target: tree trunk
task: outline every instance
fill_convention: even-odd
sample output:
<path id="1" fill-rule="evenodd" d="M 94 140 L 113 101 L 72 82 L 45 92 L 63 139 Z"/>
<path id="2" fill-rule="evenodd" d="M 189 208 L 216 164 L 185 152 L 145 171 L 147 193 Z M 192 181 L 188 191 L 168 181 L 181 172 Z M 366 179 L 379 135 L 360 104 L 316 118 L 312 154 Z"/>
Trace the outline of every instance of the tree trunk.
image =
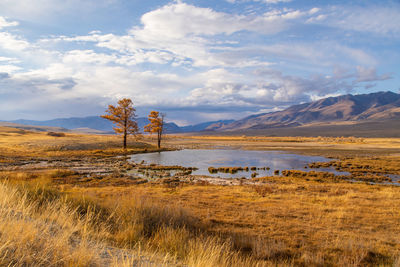
<path id="1" fill-rule="evenodd" d="M 128 120 L 126 112 L 126 108 L 124 111 L 124 116 L 125 114 L 124 119 L 124 142 L 123 146 L 125 150 L 127 147 L 127 128 Z"/>
<path id="2" fill-rule="evenodd" d="M 162 114 L 161 115 L 161 122 L 160 129 L 158 131 L 158 149 L 160 149 L 161 145 L 162 136 L 163 132 L 164 122 L 164 116 L 166 115 Z"/>
<path id="3" fill-rule="evenodd" d="M 127 134 L 128 133 L 124 132 L 123 144 L 123 148 L 126 149 L 127 147 Z"/>

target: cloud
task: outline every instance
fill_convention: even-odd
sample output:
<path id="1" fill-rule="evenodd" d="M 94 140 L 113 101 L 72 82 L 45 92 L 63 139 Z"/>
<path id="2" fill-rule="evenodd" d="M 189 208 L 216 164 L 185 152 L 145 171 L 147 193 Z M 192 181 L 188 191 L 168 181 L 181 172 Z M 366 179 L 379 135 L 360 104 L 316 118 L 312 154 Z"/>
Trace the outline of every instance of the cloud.
<path id="1" fill-rule="evenodd" d="M 360 88 L 371 88 L 381 81 L 392 78 L 387 74 L 378 74 L 378 59 L 357 46 L 353 47 L 328 38 L 310 39 L 292 37 L 294 31 L 307 27 L 315 27 L 314 23 L 326 23 L 329 17 L 324 8 L 291 9 L 265 8 L 269 11 L 247 14 L 233 14 L 183 3 L 178 1 L 167 4 L 144 14 L 140 20 L 140 25 L 132 27 L 123 34 L 110 33 L 94 30 L 85 35 L 52 36 L 37 40 L 28 39 L 20 34 L 18 22 L 2 21 L 4 29 L 0 29 L 0 112 L 5 116 L 9 115 L 26 117 L 41 113 L 50 116 L 79 116 L 102 113 L 107 105 L 122 97 L 131 97 L 141 113 L 155 107 L 170 114 L 170 119 L 185 120 L 190 117 L 207 119 L 214 115 L 220 118 L 238 117 L 259 111 L 276 109 L 321 97 L 346 92 L 353 92 Z M 18 26 L 17 31 L 6 31 L 4 27 Z M 24 102 L 23 106 L 14 104 Z"/>
<path id="2" fill-rule="evenodd" d="M 376 70 L 375 68 L 368 68 L 361 66 L 357 66 L 357 82 L 365 82 L 380 81 L 387 80 L 392 78 L 390 74 L 387 74 L 377 75 Z"/>
<path id="3" fill-rule="evenodd" d="M 8 73 L 4 72 L 0 72 L 0 79 L 6 79 L 10 77 L 10 75 Z"/>
<path id="4" fill-rule="evenodd" d="M 169 38 L 181 38 L 190 35 L 212 35 L 223 34 L 230 35 L 236 32 L 245 30 L 249 31 L 253 31 L 265 34 L 274 34 L 287 28 L 287 22 L 304 16 L 308 14 L 307 12 L 298 10 L 274 10 L 255 16 L 238 15 L 215 11 L 210 8 L 204 8 L 198 7 L 184 3 L 179 2 L 166 5 L 156 10 L 147 13 L 142 16 L 141 20 L 143 28 L 135 28 L 131 31 L 133 35 L 139 35 L 143 32 L 147 35 L 153 37 L 157 35 Z"/>
<path id="5" fill-rule="evenodd" d="M 95 51 L 91 50 L 72 50 L 67 52 L 66 52 L 63 57 L 63 62 L 67 64 L 106 64 L 111 62 L 115 62 L 119 59 L 114 55 L 110 55 L 102 53 L 96 53 Z"/>
<path id="6" fill-rule="evenodd" d="M 214 11 L 213 9 L 198 7 L 180 2 L 174 2 L 144 14 L 141 18 L 142 26 L 133 27 L 127 35 L 102 34 L 96 31 L 87 36 L 65 37 L 56 38 L 52 41 L 87 42 L 94 42 L 96 46 L 109 49 L 125 55 L 119 62 L 132 65 L 147 62 L 163 64 L 170 63 L 174 66 L 191 65 L 196 67 L 225 66 L 239 66 L 248 67 L 253 66 L 270 65 L 269 61 L 261 61 L 256 58 L 250 58 L 246 55 L 237 54 L 233 57 L 229 54 L 220 53 L 237 44 L 235 33 L 252 32 L 264 35 L 272 35 L 285 30 L 294 22 L 304 17 L 309 17 L 314 13 L 313 9 L 304 11 L 283 9 L 270 11 L 257 15 L 240 15 Z"/>
<path id="7" fill-rule="evenodd" d="M 392 78 L 387 74 L 377 75 L 374 68 L 367 69 L 359 66 L 355 72 L 349 72 L 342 70 L 341 71 L 335 70 L 332 75 L 314 74 L 307 78 L 291 75 L 284 75 L 281 71 L 277 71 L 272 69 L 260 69 L 255 72 L 256 75 L 266 80 L 259 83 L 256 93 L 259 96 L 258 101 L 271 101 L 276 104 L 290 104 L 313 100 L 320 98 L 343 93 L 350 93 L 358 88 L 367 86 L 370 89 L 374 84 L 363 85 L 362 82 L 369 82 L 385 80 Z"/>
<path id="8" fill-rule="evenodd" d="M 103 8 L 113 4 L 119 0 L 46 0 L 37 0 L 33 1 L 25 0 L 2 0 L 0 3 L 0 9 L 2 13 L 18 19 L 23 20 L 43 22 L 43 20 L 51 18 L 59 19 L 60 15 L 75 13 L 75 14 Z"/>
<path id="9" fill-rule="evenodd" d="M 285 3 L 290 2 L 293 0 L 254 0 L 257 2 L 261 2 L 270 4 Z"/>
<path id="10" fill-rule="evenodd" d="M 224 48 L 223 54 L 228 58 L 235 59 L 236 55 L 246 55 L 252 57 L 258 58 L 262 55 L 263 58 L 267 58 L 270 62 L 261 61 L 272 65 L 276 62 L 280 62 L 282 64 L 285 62 L 289 62 L 292 66 L 300 63 L 301 64 L 314 65 L 320 67 L 331 67 L 340 64 L 354 66 L 354 63 L 363 65 L 372 66 L 377 64 L 377 59 L 373 56 L 360 49 L 344 46 L 335 41 L 316 41 L 312 43 L 299 42 L 291 43 L 282 42 L 269 45 L 249 45 L 245 46 Z"/>
<path id="11" fill-rule="evenodd" d="M 230 3 L 247 2 L 258 2 L 267 4 L 271 4 L 286 3 L 293 1 L 291 0 L 225 0 Z"/>
<path id="12" fill-rule="evenodd" d="M 0 16 L 0 29 L 7 27 L 15 26 L 19 25 L 19 23 L 15 21 L 6 21 L 8 20 L 4 17 Z"/>
<path id="13" fill-rule="evenodd" d="M 6 64 L 4 65 L 0 65 L 0 73 L 12 73 L 18 70 L 20 70 L 23 68 L 13 65 Z"/>
<path id="14" fill-rule="evenodd" d="M 1 62 L 14 63 L 20 63 L 20 60 L 16 59 L 17 58 L 4 57 L 0 56 L 0 64 Z"/>
<path id="15" fill-rule="evenodd" d="M 20 37 L 4 31 L 0 31 L 0 48 L 7 49 L 5 50 L 17 51 L 26 49 L 29 45 L 27 41 L 23 40 L 24 39 Z M 7 27 L 18 26 L 19 24 L 18 22 L 14 21 L 9 21 L 4 17 L 0 16 L 0 30 L 2 30 Z M 4 61 L 7 57 L 0 57 L 0 61 Z"/>
<path id="16" fill-rule="evenodd" d="M 27 41 L 20 37 L 9 33 L 7 32 L 0 32 L 0 48 L 11 51 L 19 51 L 27 49 L 29 47 L 29 43 Z"/>
<path id="17" fill-rule="evenodd" d="M 308 23 L 315 23 L 346 30 L 369 33 L 386 36 L 393 36 L 400 37 L 400 4 L 397 2 L 392 2 L 388 4 L 357 6 L 333 6 L 324 10 L 324 13 L 316 17 L 308 19 Z"/>
<path id="18" fill-rule="evenodd" d="M 305 78 L 293 75 L 285 75 L 280 71 L 272 69 L 259 69 L 253 74 L 256 76 L 250 79 L 257 82 L 250 82 L 240 78 L 235 80 L 230 77 L 233 73 L 227 73 L 226 70 L 219 70 L 212 73 L 205 73 L 202 75 L 208 75 L 209 81 L 205 86 L 193 89 L 185 102 L 192 103 L 196 103 L 204 109 L 215 107 L 248 107 L 257 108 L 258 110 L 282 107 L 301 102 L 305 102 L 320 97 L 337 94 L 340 92 L 351 92 L 360 86 L 358 79 L 358 73 L 354 72 L 338 75 L 334 73 L 330 76 L 319 74 L 315 74 Z M 224 77 L 214 79 L 212 77 Z"/>

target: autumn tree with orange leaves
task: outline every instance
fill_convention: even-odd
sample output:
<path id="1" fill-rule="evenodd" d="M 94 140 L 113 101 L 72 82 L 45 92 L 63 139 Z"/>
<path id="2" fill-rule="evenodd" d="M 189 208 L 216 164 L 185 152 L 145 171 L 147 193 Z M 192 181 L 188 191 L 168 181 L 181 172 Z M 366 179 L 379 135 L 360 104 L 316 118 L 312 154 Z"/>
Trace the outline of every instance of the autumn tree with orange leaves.
<path id="1" fill-rule="evenodd" d="M 164 124 L 164 120 L 165 114 L 160 113 L 156 111 L 151 111 L 148 117 L 148 119 L 150 122 L 149 124 L 144 127 L 144 131 L 147 132 L 151 133 L 149 134 L 156 133 L 157 133 L 157 143 L 159 150 L 161 146 L 162 135 L 163 137 Z"/>
<path id="2" fill-rule="evenodd" d="M 125 150 L 127 146 L 127 135 L 136 135 L 140 132 L 136 120 L 135 107 L 134 109 L 132 100 L 128 98 L 125 98 L 118 101 L 118 106 L 109 105 L 105 115 L 100 116 L 111 121 L 115 124 L 114 131 L 118 134 L 123 134 L 123 146 Z"/>

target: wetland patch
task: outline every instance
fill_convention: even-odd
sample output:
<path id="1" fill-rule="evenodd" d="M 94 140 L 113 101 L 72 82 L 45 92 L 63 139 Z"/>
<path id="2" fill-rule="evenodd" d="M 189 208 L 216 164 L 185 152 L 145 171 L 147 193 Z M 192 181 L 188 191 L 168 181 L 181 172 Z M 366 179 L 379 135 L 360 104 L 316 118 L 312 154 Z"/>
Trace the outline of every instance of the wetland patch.
<path id="1" fill-rule="evenodd" d="M 184 149 L 184 150 L 139 154 L 132 155 L 131 160 L 137 163 L 153 164 L 167 166 L 175 166 L 192 167 L 197 168 L 192 171 L 192 175 L 204 175 L 225 178 L 242 178 L 240 177 L 251 178 L 257 176 L 269 176 L 280 175 L 281 171 L 286 170 L 297 170 L 312 171 L 329 172 L 336 175 L 346 175 L 349 173 L 338 171 L 332 167 L 328 167 L 315 169 L 308 166 L 312 162 L 328 162 L 332 160 L 321 156 L 311 156 L 301 155 L 279 151 L 260 151 L 238 150 L 223 150 L 216 149 L 212 150 L 194 149 Z"/>

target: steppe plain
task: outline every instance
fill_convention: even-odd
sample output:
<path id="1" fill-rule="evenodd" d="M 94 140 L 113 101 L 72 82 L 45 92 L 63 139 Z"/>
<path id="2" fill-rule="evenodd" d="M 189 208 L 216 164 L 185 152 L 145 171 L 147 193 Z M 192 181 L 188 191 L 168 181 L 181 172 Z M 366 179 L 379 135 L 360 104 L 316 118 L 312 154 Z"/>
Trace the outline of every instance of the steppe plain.
<path id="1" fill-rule="evenodd" d="M 8 127 L 0 127 L 0 241 L 0 265 L 86 266 L 305 266 L 400 266 L 400 182 L 388 180 L 388 175 L 400 175 L 400 139 L 394 138 L 218 136 L 167 135 L 162 146 L 164 150 L 185 149 L 216 149 L 279 150 L 308 155 L 317 155 L 332 158 L 328 165 L 351 174 L 348 178 L 321 173 L 307 173 L 302 170 L 286 172 L 285 175 L 232 180 L 193 176 L 187 168 L 180 169 L 173 175 L 168 175 L 168 166 L 147 166 L 129 161 L 129 155 L 156 151 L 155 140 L 147 135 L 136 141 L 131 140 L 127 150 L 120 149 L 120 137 L 113 135 L 92 135 L 67 133 L 56 136 L 43 132 L 34 132 Z M 158 178 L 149 179 L 129 174 L 132 169 L 161 172 Z"/>

